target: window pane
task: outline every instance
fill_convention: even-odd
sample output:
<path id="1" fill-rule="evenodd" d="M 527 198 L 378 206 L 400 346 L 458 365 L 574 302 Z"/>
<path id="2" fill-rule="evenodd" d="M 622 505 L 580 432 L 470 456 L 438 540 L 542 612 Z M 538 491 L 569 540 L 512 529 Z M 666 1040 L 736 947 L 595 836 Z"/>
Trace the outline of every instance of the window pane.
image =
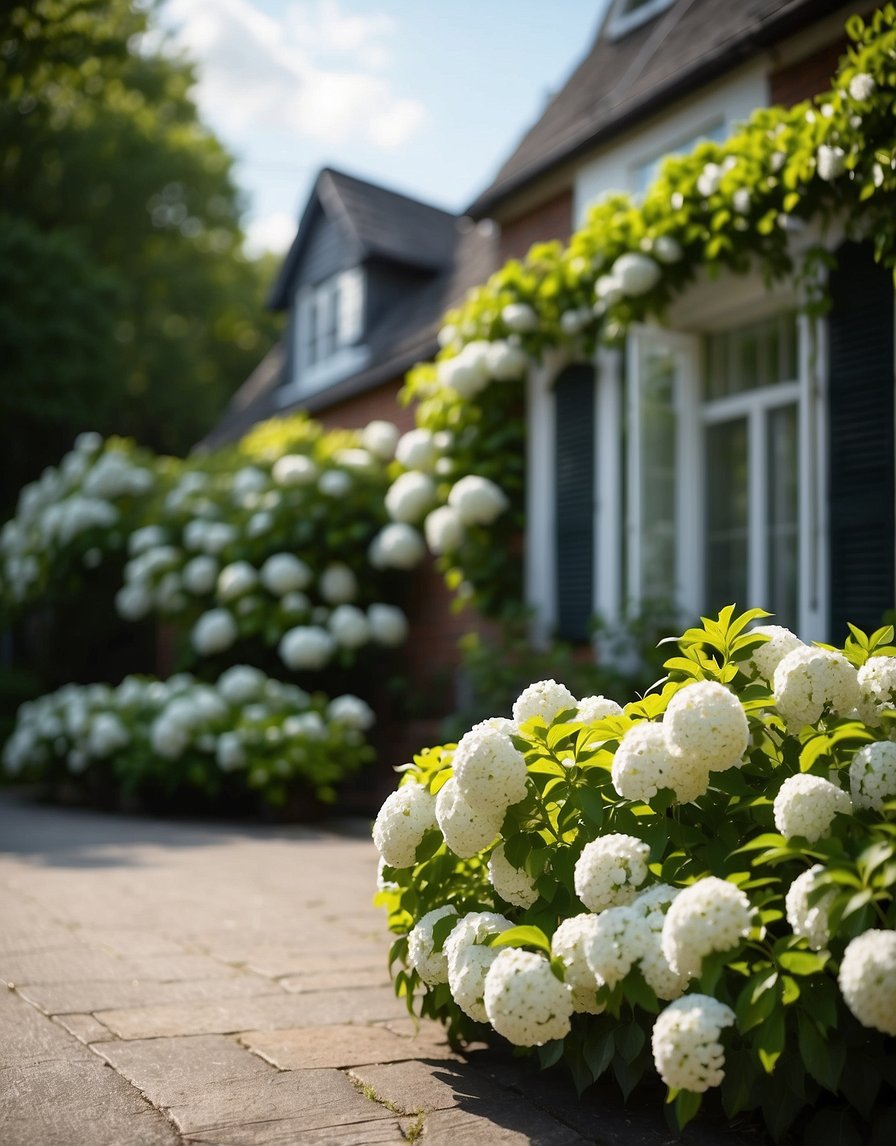
<path id="1" fill-rule="evenodd" d="M 775 384 L 794 381 L 798 377 L 796 355 L 796 320 L 794 314 L 787 314 L 732 330 L 717 333 L 709 336 L 707 350 L 707 375 L 704 381 L 704 401 L 709 401 Z"/>
<path id="2" fill-rule="evenodd" d="M 676 587 L 676 450 L 677 420 L 675 406 L 676 359 L 672 353 L 659 347 L 646 349 L 641 362 L 640 422 L 641 426 L 640 457 L 641 511 L 641 598 L 667 601 L 674 596 Z"/>
<path id="3" fill-rule="evenodd" d="M 741 607 L 747 607 L 748 555 L 748 424 L 746 419 L 738 419 L 708 427 L 706 431 L 706 465 L 705 480 L 707 515 L 706 580 L 709 609 L 717 611 L 726 604 L 736 603 Z"/>
<path id="4" fill-rule="evenodd" d="M 798 459 L 797 410 L 795 405 L 769 411 L 767 423 L 768 502 L 767 506 L 768 606 L 775 614 L 775 622 L 789 627 L 797 627 L 798 518 Z"/>

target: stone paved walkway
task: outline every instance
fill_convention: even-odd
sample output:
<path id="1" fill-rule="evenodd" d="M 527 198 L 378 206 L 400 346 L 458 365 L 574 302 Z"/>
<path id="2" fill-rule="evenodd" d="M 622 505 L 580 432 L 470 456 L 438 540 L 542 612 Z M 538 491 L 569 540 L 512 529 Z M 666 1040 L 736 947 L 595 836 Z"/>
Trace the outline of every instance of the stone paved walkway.
<path id="1" fill-rule="evenodd" d="M 409 1142 L 458 1146 L 528 1143 L 559 1146 L 596 1142 L 612 1146 L 664 1146 L 675 1141 L 652 1106 L 626 1110 L 617 1099 L 594 1094 L 580 1103 L 559 1071 L 546 1076 L 501 1051 L 473 1047 L 464 1058 L 452 1053 L 435 1023 L 416 1028 L 392 991 L 384 963 L 388 942 L 382 916 L 370 903 L 377 861 L 364 823 L 344 824 L 339 831 L 170 822 L 36 806 L 7 793 L 0 798 L 0 979 L 9 989 L 0 989 L 0 1141 L 6 1146 L 87 1146 L 281 1143 L 350 1146 Z M 705 1125 L 685 1137 L 695 1145 L 755 1143 L 756 1138 Z"/>

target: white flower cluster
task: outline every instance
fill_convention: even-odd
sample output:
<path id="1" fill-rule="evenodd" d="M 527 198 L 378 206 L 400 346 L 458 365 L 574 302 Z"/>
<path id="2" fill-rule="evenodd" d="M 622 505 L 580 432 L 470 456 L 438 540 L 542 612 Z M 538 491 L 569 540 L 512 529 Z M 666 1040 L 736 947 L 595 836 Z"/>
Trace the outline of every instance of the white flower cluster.
<path id="1" fill-rule="evenodd" d="M 896 931 L 871 929 L 851 940 L 847 946 L 841 963 L 838 980 L 846 1004 L 862 1025 L 890 1035 L 896 1035 Z"/>
<path id="2" fill-rule="evenodd" d="M 408 959 L 424 983 L 431 986 L 448 982 L 448 964 L 443 943 L 441 951 L 436 952 L 433 931 L 435 924 L 446 917 L 457 915 L 456 907 L 449 904 L 440 907 L 424 915 L 408 934 Z"/>
<path id="3" fill-rule="evenodd" d="M 487 1017 L 495 1030 L 517 1046 L 539 1046 L 550 1040 L 563 1038 L 570 1032 L 570 1019 L 573 1007 L 571 989 L 554 974 L 549 960 L 542 954 L 507 947 L 499 952 L 487 972 L 484 987 L 484 1004 Z"/>
<path id="4" fill-rule="evenodd" d="M 512 706 L 512 716 L 517 725 L 536 717 L 549 725 L 561 711 L 578 709 L 578 701 L 566 686 L 551 679 L 533 683 L 524 689 Z"/>
<path id="5" fill-rule="evenodd" d="M 10 773 L 51 769 L 59 761 L 71 772 L 82 773 L 92 762 L 114 756 L 118 775 L 142 778 L 154 756 L 173 762 L 185 760 L 209 773 L 245 770 L 247 783 L 256 788 L 302 776 L 315 784 L 329 784 L 360 763 L 364 741 L 360 731 L 369 726 L 373 713 L 358 697 L 312 698 L 297 686 L 272 679 L 251 666 L 237 665 L 224 672 L 215 686 L 197 681 L 189 674 L 178 674 L 165 681 L 130 676 L 114 688 L 105 685 L 69 686 L 20 707 L 15 730 L 4 749 L 3 764 Z"/>
<path id="6" fill-rule="evenodd" d="M 646 924 L 644 914 L 633 905 L 610 907 L 596 915 L 596 923 L 588 939 L 585 949 L 586 961 L 598 984 L 605 984 L 612 987 L 626 976 L 639 958 L 646 945 Z"/>
<path id="7" fill-rule="evenodd" d="M 502 843 L 494 848 L 488 862 L 489 879 L 497 894 L 508 903 L 524 908 L 532 906 L 538 898 L 538 893 L 533 880 L 525 870 L 514 867 L 506 858 L 504 844 Z"/>
<path id="8" fill-rule="evenodd" d="M 594 723 L 607 717 L 622 714 L 623 709 L 618 703 L 601 695 L 585 697 L 578 702 L 576 709 L 576 719 L 584 723 Z"/>
<path id="9" fill-rule="evenodd" d="M 798 637 L 785 627 L 773 625 L 759 625 L 750 630 L 750 635 L 760 634 L 766 636 L 768 640 L 756 648 L 744 665 L 746 671 L 752 670 L 767 681 L 771 682 L 778 664 L 789 652 L 807 647 Z"/>
<path id="10" fill-rule="evenodd" d="M 435 809 L 435 800 L 426 787 L 418 783 L 408 783 L 402 785 L 389 795 L 378 812 L 373 828 L 373 840 L 380 854 L 389 866 L 396 868 L 404 868 L 414 865 L 416 849 L 428 830 L 436 826 Z"/>
<path id="11" fill-rule="evenodd" d="M 615 754 L 612 769 L 613 784 L 622 797 L 634 800 L 650 800 L 661 789 L 671 789 L 678 802 L 690 802 L 707 791 L 712 771 L 721 771 L 740 763 L 749 742 L 749 728 L 744 708 L 729 690 L 717 682 L 702 681 L 686 685 L 672 696 L 661 724 L 643 722 L 632 727 L 623 737 Z"/>
<path id="12" fill-rule="evenodd" d="M 475 912 L 463 916 L 455 926 L 445 941 L 444 950 L 448 967 L 448 982 L 453 999 L 464 1012 L 475 1021 L 484 1022 L 488 1021 L 484 1003 L 484 993 L 486 976 L 500 949 L 483 945 L 486 939 L 509 929 L 513 925 L 505 917 L 493 912 Z"/>
<path id="13" fill-rule="evenodd" d="M 781 834 L 789 838 L 800 836 L 812 843 L 828 835 L 835 813 L 851 814 L 852 802 L 849 795 L 830 781 L 813 775 L 800 773 L 789 777 L 783 782 L 774 801 L 774 818 L 776 827 Z"/>
<path id="14" fill-rule="evenodd" d="M 703 959 L 713 952 L 723 952 L 734 948 L 750 931 L 752 924 L 752 907 L 746 894 L 729 881 L 709 875 L 681 890 L 668 909 L 662 931 L 662 952 L 670 968 L 677 974 L 691 978 L 700 974 Z"/>
<path id="15" fill-rule="evenodd" d="M 502 817 L 507 808 L 523 799 L 527 792 L 527 771 L 524 756 L 513 744 L 509 732 L 503 722 L 486 720 L 477 724 L 461 738 L 454 753 L 453 762 L 454 777 L 460 794 L 478 812 L 489 810 Z"/>
<path id="16" fill-rule="evenodd" d="M 607 908 L 631 903 L 636 897 L 638 888 L 647 877 L 647 865 L 650 849 L 647 844 L 629 835 L 610 833 L 586 844 L 575 865 L 574 874 L 575 891 L 581 901 L 589 910 L 599 912 Z"/>
<path id="17" fill-rule="evenodd" d="M 438 825 L 447 846 L 460 858 L 469 858 L 486 848 L 494 841 L 499 832 L 506 808 L 484 806 L 475 808 L 469 804 L 460 791 L 456 779 L 453 775 L 439 791 L 435 803 L 435 814 Z"/>
<path id="18" fill-rule="evenodd" d="M 859 714 L 866 724 L 875 727 L 881 723 L 881 716 L 884 711 L 896 709 L 896 658 L 887 656 L 874 656 L 858 669 L 857 679 L 861 694 L 859 706 Z"/>
<path id="19" fill-rule="evenodd" d="M 735 1022 L 735 1016 L 730 1007 L 709 996 L 694 994 L 675 1000 L 657 1017 L 652 1034 L 652 1050 L 657 1071 L 668 1087 L 699 1093 L 720 1085 L 724 1077 L 724 1051 L 720 1041 L 721 1031 Z"/>
<path id="20" fill-rule="evenodd" d="M 137 462 L 127 448 L 105 444 L 97 434 L 82 434 L 58 467 L 47 467 L 38 480 L 24 487 L 19 495 L 15 516 L 0 529 L 0 596 L 17 605 L 40 596 L 47 577 L 51 576 L 66 553 L 89 569 L 101 562 L 105 549 L 122 545 L 131 515 L 138 515 L 147 496 L 157 487 L 155 471 Z"/>
<path id="21" fill-rule="evenodd" d="M 830 938 L 828 914 L 835 895 L 835 891 L 830 891 L 812 905 L 808 897 L 815 887 L 816 879 L 824 870 L 822 865 L 816 864 L 794 879 L 785 896 L 786 917 L 795 935 L 805 939 L 814 950 L 819 950 L 826 946 Z"/>
<path id="22" fill-rule="evenodd" d="M 773 679 L 773 691 L 777 707 L 791 729 L 796 730 L 806 725 L 815 724 L 827 710 L 838 716 L 846 716 L 857 707 L 861 699 L 856 670 L 841 653 L 804 645 L 791 651 L 782 658 L 775 669 Z"/>
<path id="23" fill-rule="evenodd" d="M 886 800 L 896 797 L 896 742 L 884 741 L 865 745 L 856 752 L 851 763 L 849 772 L 852 801 L 857 808 L 881 811 Z"/>
<path id="24" fill-rule="evenodd" d="M 551 940 L 552 955 L 562 961 L 565 971 L 565 980 L 571 989 L 573 1010 L 577 1012 L 597 1014 L 603 1012 L 604 1006 L 596 1002 L 596 993 L 600 985 L 588 962 L 586 954 L 600 917 L 594 913 L 582 913 L 564 920 L 560 923 Z"/>

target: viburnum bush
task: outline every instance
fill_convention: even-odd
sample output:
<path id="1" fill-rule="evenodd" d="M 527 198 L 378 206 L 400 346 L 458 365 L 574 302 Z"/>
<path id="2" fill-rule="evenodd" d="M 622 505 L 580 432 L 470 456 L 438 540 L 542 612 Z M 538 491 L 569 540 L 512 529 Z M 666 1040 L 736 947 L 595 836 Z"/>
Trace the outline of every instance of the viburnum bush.
<path id="1" fill-rule="evenodd" d="M 757 623 L 769 614 L 728 608 L 680 636 L 663 681 L 624 707 L 600 697 L 578 698 L 550 679 L 525 688 L 509 717 L 481 721 L 457 742 L 418 754 L 378 813 L 373 834 L 381 859 L 377 900 L 388 911 L 396 989 L 413 1012 L 442 1021 L 456 1040 L 482 1035 L 486 1025 L 519 1047 L 536 1047 L 543 1067 L 565 1060 L 580 1090 L 609 1072 L 627 1097 L 643 1076 L 656 1073 L 667 1085 L 670 1108 L 679 1127 L 695 1116 L 707 1091 L 717 1094 L 728 1117 L 758 1109 L 776 1139 L 798 1123 L 814 1141 L 890 1143 L 896 1134 L 896 657 L 892 627 L 867 636 L 854 627 L 844 650 L 804 644 L 785 628 Z"/>
<path id="2" fill-rule="evenodd" d="M 236 665 L 211 685 L 182 672 L 165 681 L 133 676 L 112 687 L 105 685 L 69 685 L 20 707 L 14 732 L 4 746 L 2 761 L 7 773 L 52 787 L 73 782 L 93 792 L 169 800 L 194 793 L 213 800 L 226 796 L 234 800 L 248 792 L 258 793 L 268 804 L 282 804 L 296 784 L 325 802 L 335 798 L 334 785 L 370 760 L 372 753 L 363 736 L 373 723 L 373 713 L 364 701 L 350 693 L 330 700 L 321 694 L 310 694 L 295 685 L 272 679 L 253 666 Z"/>

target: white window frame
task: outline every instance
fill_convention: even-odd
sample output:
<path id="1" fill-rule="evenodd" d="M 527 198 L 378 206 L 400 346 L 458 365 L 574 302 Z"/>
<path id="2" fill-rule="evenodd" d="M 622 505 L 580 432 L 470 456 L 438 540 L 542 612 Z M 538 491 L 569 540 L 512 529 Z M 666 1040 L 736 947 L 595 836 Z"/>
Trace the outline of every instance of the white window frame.
<path id="1" fill-rule="evenodd" d="M 298 398 L 321 390 L 363 369 L 370 359 L 369 347 L 358 342 L 363 332 L 363 319 L 366 289 L 366 277 L 362 267 L 354 267 L 331 276 L 316 285 L 305 284 L 296 294 L 292 313 L 292 378 L 279 392 L 279 404 L 283 406 L 293 403 Z M 314 338 L 309 341 L 308 335 L 312 321 L 314 325 Z M 337 307 L 335 325 L 333 321 L 333 307 Z M 314 350 L 313 358 L 309 353 L 309 348 Z"/>

